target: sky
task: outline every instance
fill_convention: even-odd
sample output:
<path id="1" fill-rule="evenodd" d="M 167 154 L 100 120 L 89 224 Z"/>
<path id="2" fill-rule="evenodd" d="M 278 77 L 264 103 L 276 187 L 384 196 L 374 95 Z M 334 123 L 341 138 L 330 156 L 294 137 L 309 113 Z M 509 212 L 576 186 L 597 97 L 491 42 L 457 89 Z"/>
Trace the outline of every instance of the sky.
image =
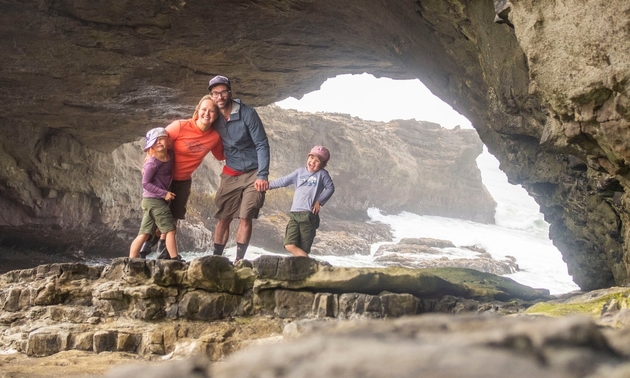
<path id="1" fill-rule="evenodd" d="M 472 128 L 470 122 L 433 94 L 418 80 L 395 80 L 387 78 L 377 78 L 365 73 L 360 75 L 340 75 L 323 83 L 320 90 L 306 94 L 300 100 L 290 97 L 275 104 L 283 108 L 314 113 L 318 112 L 341 113 L 348 114 L 367 120 L 386 122 L 396 119 L 415 119 L 419 121 L 428 121 L 437 123 L 446 128 L 453 128 L 458 125 L 463 128 Z"/>

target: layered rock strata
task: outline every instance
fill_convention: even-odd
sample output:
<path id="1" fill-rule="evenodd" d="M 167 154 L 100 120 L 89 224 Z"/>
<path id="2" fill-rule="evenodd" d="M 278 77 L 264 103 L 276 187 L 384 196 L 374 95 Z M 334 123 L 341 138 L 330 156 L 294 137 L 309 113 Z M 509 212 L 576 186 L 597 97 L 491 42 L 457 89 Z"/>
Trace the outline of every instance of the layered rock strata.
<path id="1" fill-rule="evenodd" d="M 13 271 L 0 276 L 0 344 L 5 352 L 12 349 L 30 356 L 46 356 L 67 350 L 128 352 L 143 355 L 162 355 L 173 353 L 182 356 L 198 353 L 217 360 L 249 344 L 258 338 L 281 334 L 286 324 L 297 319 L 334 319 L 391 318 L 430 312 L 457 313 L 464 312 L 519 313 L 537 301 L 551 298 L 547 290 L 536 290 L 508 279 L 467 269 L 438 269 L 416 270 L 400 268 L 332 268 L 307 258 L 286 258 L 267 256 L 233 267 L 225 257 L 209 256 L 188 262 L 120 258 L 106 266 L 89 266 L 81 264 L 62 264 L 44 265 L 28 270 Z"/>

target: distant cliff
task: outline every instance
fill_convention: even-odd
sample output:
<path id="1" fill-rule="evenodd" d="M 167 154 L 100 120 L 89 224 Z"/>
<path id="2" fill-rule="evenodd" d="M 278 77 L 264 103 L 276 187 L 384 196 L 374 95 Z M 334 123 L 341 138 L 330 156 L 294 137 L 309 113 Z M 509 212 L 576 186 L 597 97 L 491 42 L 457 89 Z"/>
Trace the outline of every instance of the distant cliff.
<path id="1" fill-rule="evenodd" d="M 482 144 L 474 130 L 447 130 L 434 123 L 396 120 L 388 123 L 367 121 L 341 114 L 313 114 L 281 109 L 277 106 L 259 107 L 259 113 L 266 125 L 272 149 L 271 177 L 282 176 L 305 164 L 307 153 L 312 146 L 320 144 L 329 148 L 332 157 L 327 168 L 331 174 L 337 190 L 326 211 L 342 219 L 365 218 L 367 207 L 376 207 L 388 212 L 399 212 L 403 210 L 415 213 L 465 219 L 486 223 L 494 223 L 494 209 L 496 204 L 481 182 L 481 176 L 475 160 L 482 151 Z"/>

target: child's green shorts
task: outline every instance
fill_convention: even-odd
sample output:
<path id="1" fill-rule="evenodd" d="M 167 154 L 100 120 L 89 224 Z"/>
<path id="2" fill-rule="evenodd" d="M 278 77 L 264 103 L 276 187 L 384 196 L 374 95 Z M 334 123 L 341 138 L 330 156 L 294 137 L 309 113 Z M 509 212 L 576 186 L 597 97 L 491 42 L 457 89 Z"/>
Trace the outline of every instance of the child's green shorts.
<path id="1" fill-rule="evenodd" d="M 156 225 L 162 234 L 172 231 L 176 229 L 176 225 L 167 201 L 159 198 L 143 198 L 142 202 L 143 216 L 140 228 L 138 235 L 145 234 L 153 235 Z"/>
<path id="2" fill-rule="evenodd" d="M 314 214 L 309 211 L 304 211 L 302 212 L 291 212 L 289 216 L 290 218 L 286 228 L 284 243 L 284 245 L 295 245 L 299 247 L 307 253 L 309 254 L 316 234 L 316 229 L 319 227 L 320 219 L 318 214 Z"/>

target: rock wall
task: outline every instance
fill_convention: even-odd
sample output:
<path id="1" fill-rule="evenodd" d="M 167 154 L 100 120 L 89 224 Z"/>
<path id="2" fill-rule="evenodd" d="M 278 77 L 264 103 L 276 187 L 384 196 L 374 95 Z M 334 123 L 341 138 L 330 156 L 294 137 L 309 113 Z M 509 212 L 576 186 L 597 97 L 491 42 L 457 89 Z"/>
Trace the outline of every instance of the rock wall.
<path id="1" fill-rule="evenodd" d="M 88 184 L 99 180 L 98 169 L 79 180 L 86 190 L 68 192 L 67 181 L 75 182 L 87 163 L 99 163 L 98 151 L 108 152 L 141 136 L 147 125 L 164 124 L 204 94 L 207 80 L 217 72 L 232 77 L 236 94 L 252 105 L 266 105 L 289 96 L 300 97 L 336 74 L 367 72 L 396 79 L 419 78 L 437 95 L 469 119 L 512 182 L 523 185 L 538 202 L 550 225 L 550 235 L 563 254 L 576 283 L 586 290 L 630 281 L 626 194 L 629 171 L 627 163 L 630 70 L 628 17 L 630 6 L 627 1 L 570 0 L 561 2 L 432 0 L 391 4 L 379 1 L 226 1 L 197 3 L 162 0 L 89 3 L 77 0 L 25 1 L 0 4 L 0 82 L 2 86 L 0 106 L 0 205 L 4 237 L 34 236 L 41 225 L 59 223 L 48 209 L 59 206 L 76 208 L 62 222 L 93 222 L 98 215 L 94 208 L 108 207 L 112 200 Z M 70 155 L 42 150 L 50 142 L 86 156 L 79 161 Z M 101 236 L 99 227 L 87 238 Z M 38 219 L 23 224 L 25 217 Z"/>

